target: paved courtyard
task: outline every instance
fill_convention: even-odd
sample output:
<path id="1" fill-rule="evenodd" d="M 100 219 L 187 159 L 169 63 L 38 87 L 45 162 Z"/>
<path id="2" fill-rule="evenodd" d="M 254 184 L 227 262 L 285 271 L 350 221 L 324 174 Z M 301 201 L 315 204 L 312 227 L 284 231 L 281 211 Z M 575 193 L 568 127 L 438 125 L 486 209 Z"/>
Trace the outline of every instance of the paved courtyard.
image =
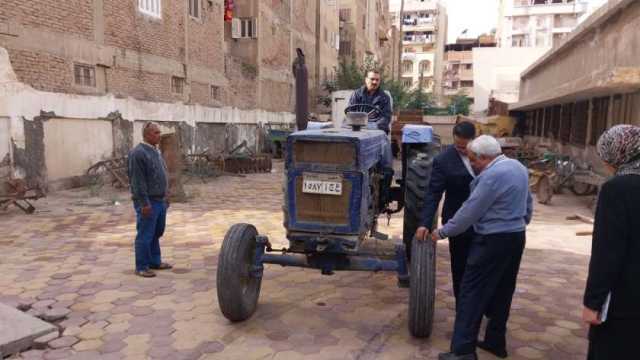
<path id="1" fill-rule="evenodd" d="M 162 240 L 163 259 L 176 265 L 173 270 L 158 273 L 158 277 L 150 279 L 137 278 L 133 272 L 133 240 L 135 227 L 133 211 L 125 193 L 101 194 L 101 198 L 91 197 L 87 189 L 61 192 L 36 202 L 37 213 L 28 217 L 15 209 L 0 214 L 0 301 L 7 304 L 29 303 L 35 311 L 59 307 L 71 309 L 69 317 L 60 324 L 64 331 L 46 350 L 31 350 L 19 356 L 26 359 L 121 359 L 300 359 L 435 359 L 438 353 L 448 349 L 454 316 L 454 302 L 450 284 L 449 259 L 446 241 L 438 246 L 437 298 L 433 334 L 430 339 L 412 339 L 407 330 L 407 289 L 397 289 L 395 275 L 382 273 L 338 273 L 333 276 L 323 276 L 317 271 L 266 265 L 258 311 L 249 321 L 233 325 L 220 314 L 216 298 L 215 279 L 218 252 L 226 230 L 236 222 L 252 222 L 276 244 L 284 245 L 282 222 L 282 163 L 270 174 L 218 178 L 203 184 L 193 179 L 186 188 L 193 197 L 188 203 L 172 204 L 169 212 L 167 232 Z M 550 206 L 537 205 L 530 228 L 509 325 L 508 351 L 511 359 L 585 359 L 587 345 L 586 329 L 580 322 L 581 302 L 590 250 L 590 237 L 575 237 L 575 231 L 589 229 L 589 225 L 566 222 L 565 217 L 576 212 L 589 215 L 585 199 L 560 194 Z M 398 241 L 402 227 L 402 216 L 395 216 L 388 227 L 385 222 L 380 229 Z M 494 359 L 479 349 L 480 359 Z"/>

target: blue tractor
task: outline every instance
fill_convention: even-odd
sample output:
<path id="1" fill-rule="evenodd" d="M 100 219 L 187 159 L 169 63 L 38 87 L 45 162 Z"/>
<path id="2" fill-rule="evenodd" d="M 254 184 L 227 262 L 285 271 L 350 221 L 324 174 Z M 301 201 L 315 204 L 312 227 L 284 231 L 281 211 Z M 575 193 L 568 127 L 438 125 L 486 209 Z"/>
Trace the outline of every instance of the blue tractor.
<path id="1" fill-rule="evenodd" d="M 376 108 L 369 105 L 353 105 L 344 110 L 351 129 L 326 129 L 297 131 L 287 137 L 285 153 L 285 178 L 284 224 L 289 247 L 274 250 L 267 236 L 263 235 L 251 224 L 235 224 L 227 232 L 220 251 L 217 273 L 217 292 L 220 308 L 225 317 L 234 322 L 246 320 L 253 314 L 257 306 L 265 263 L 318 269 L 326 276 L 342 270 L 377 271 L 392 271 L 397 273 L 398 285 L 409 286 L 409 330 L 415 337 L 427 337 L 431 334 L 435 291 L 435 245 L 430 241 L 423 242 L 413 241 L 430 175 L 432 159 L 440 150 L 439 139 L 433 135 L 429 126 L 406 126 L 403 131 L 402 158 L 402 171 L 393 179 L 390 142 L 384 131 L 367 129 L 368 117 L 376 117 Z M 366 250 L 368 242 L 389 241 L 387 236 L 377 231 L 378 218 L 385 215 L 389 216 L 404 209 L 403 242 L 395 245 L 395 250 L 385 256 Z"/>

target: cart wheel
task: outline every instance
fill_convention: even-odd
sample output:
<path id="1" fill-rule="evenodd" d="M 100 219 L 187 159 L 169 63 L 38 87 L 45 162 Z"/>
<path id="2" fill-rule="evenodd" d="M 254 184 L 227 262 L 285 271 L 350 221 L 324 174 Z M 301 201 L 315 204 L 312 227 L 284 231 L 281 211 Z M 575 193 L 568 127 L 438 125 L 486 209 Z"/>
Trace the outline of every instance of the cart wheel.
<path id="1" fill-rule="evenodd" d="M 252 224 L 235 224 L 227 232 L 220 250 L 216 280 L 218 301 L 221 311 L 226 318 L 234 322 L 246 320 L 255 312 L 260 291 L 262 277 L 251 273 L 255 263 L 256 242 L 257 230 Z"/>
<path id="2" fill-rule="evenodd" d="M 553 195 L 553 188 L 550 179 L 547 175 L 542 175 L 538 181 L 537 186 L 536 194 L 538 203 L 547 205 L 549 204 Z"/>
<path id="3" fill-rule="evenodd" d="M 412 260 L 410 264 L 410 287 L 409 310 L 409 331 L 413 336 L 422 338 L 430 336 L 432 330 L 434 309 L 435 293 L 435 280 L 436 264 L 435 254 L 436 250 L 435 243 L 429 239 L 426 241 L 418 241 L 414 239 L 412 242 Z"/>
<path id="4" fill-rule="evenodd" d="M 590 184 L 579 182 L 574 182 L 571 187 L 571 191 L 576 195 L 579 196 L 583 196 L 592 194 L 596 189 L 596 187 Z"/>

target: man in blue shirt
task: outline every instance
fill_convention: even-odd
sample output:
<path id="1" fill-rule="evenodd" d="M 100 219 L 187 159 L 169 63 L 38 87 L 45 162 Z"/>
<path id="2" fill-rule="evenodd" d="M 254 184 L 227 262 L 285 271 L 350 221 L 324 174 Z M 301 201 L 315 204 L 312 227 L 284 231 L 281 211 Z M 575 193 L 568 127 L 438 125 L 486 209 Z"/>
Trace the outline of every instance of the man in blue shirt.
<path id="1" fill-rule="evenodd" d="M 529 189 L 527 169 L 517 161 L 504 156 L 496 139 L 490 136 L 482 135 L 469 144 L 469 159 L 478 176 L 471 182 L 471 194 L 454 216 L 441 228 L 433 231 L 432 236 L 433 241 L 460 235 L 472 225 L 476 234 L 472 240 L 457 302 L 455 323 L 450 352 L 439 355 L 439 360 L 477 360 L 476 345 L 502 358 L 506 357 L 506 327 L 522 255 L 525 244 L 525 229 L 532 217 L 532 201 Z M 482 318 L 485 313 L 489 318 L 483 342 L 478 343 L 477 339 Z"/>
<path id="2" fill-rule="evenodd" d="M 157 275 L 150 269 L 158 270 L 171 269 L 171 265 L 161 261 L 161 253 L 159 241 L 164 232 L 166 220 L 168 183 L 167 167 L 157 147 L 161 137 L 161 132 L 157 123 L 149 122 L 143 128 L 143 141 L 130 151 L 128 158 L 128 172 L 132 197 L 136 214 L 135 262 L 136 274 L 142 277 L 153 277 Z"/>
<path id="3" fill-rule="evenodd" d="M 388 95 L 380 88 L 381 76 L 377 70 L 369 70 L 366 75 L 365 81 L 365 85 L 355 90 L 349 100 L 348 106 L 356 104 L 368 104 L 376 107 L 379 111 L 379 117 L 375 119 L 369 119 L 369 122 L 375 122 L 378 129 L 385 131 L 388 135 L 390 131 L 390 125 L 392 113 L 390 100 Z"/>

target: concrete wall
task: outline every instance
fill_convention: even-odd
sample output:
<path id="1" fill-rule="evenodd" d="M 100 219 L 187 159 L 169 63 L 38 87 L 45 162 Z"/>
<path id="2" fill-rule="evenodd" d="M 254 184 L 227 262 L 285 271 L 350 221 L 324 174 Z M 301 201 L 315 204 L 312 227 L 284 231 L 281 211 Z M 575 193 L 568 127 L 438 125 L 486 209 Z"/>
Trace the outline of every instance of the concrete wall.
<path id="1" fill-rule="evenodd" d="M 10 138 L 10 119 L 7 117 L 0 117 L 0 178 L 7 177 L 10 172 L 10 145 L 11 147 Z"/>
<path id="2" fill-rule="evenodd" d="M 574 31 L 567 42 L 547 54 L 524 73 L 522 77 L 520 103 L 531 104 L 573 95 L 585 97 L 605 95 L 614 91 L 629 92 L 640 88 L 640 30 L 640 1 L 612 0 L 595 13 Z"/>
<path id="3" fill-rule="evenodd" d="M 114 148 L 112 133 L 112 125 L 110 121 L 104 120 L 54 118 L 43 122 L 44 134 L 45 162 L 48 181 L 53 181 L 74 176 L 84 175 L 88 167 L 97 162 L 112 157 Z"/>
<path id="4" fill-rule="evenodd" d="M 546 48 L 473 48 L 473 54 L 474 92 L 473 90 L 474 104 L 473 111 L 478 112 L 487 111 L 489 104 L 489 99 L 493 91 L 498 94 L 497 99 L 506 102 L 513 102 L 517 101 L 518 97 L 520 73 L 541 56 L 549 49 Z"/>

